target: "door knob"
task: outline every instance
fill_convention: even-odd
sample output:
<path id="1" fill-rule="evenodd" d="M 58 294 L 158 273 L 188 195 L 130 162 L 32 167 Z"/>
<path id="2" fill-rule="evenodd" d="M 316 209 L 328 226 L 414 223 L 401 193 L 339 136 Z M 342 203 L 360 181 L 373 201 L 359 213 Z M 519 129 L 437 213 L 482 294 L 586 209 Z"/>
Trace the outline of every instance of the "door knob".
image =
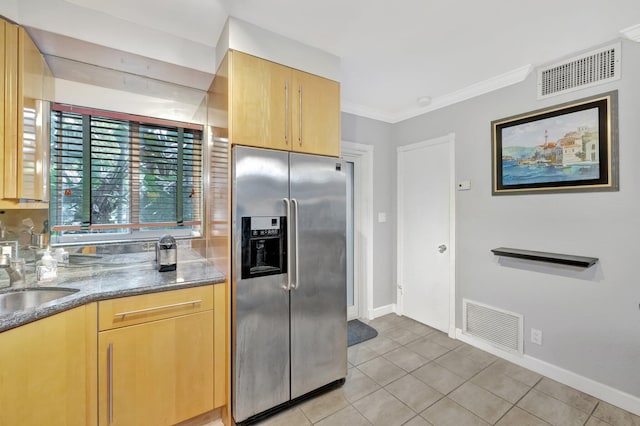
<path id="1" fill-rule="evenodd" d="M 447 249 L 447 246 L 443 244 L 442 244 L 438 246 L 438 250 L 440 253 L 444 253 Z"/>

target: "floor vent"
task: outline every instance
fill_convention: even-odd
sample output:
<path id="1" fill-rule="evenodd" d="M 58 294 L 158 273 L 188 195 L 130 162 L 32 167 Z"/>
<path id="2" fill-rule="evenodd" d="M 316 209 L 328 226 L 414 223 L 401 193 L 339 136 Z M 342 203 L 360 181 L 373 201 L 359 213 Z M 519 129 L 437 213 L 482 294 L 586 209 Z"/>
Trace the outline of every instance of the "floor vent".
<path id="1" fill-rule="evenodd" d="M 537 97 L 541 99 L 609 82 L 620 78 L 621 60 L 621 43 L 618 42 L 548 66 L 542 67 L 538 70 L 537 86 L 538 90 Z"/>
<path id="2" fill-rule="evenodd" d="M 523 315 L 510 312 L 466 299 L 463 299 L 463 333 L 479 338 L 504 350 L 521 354 L 523 353 Z"/>

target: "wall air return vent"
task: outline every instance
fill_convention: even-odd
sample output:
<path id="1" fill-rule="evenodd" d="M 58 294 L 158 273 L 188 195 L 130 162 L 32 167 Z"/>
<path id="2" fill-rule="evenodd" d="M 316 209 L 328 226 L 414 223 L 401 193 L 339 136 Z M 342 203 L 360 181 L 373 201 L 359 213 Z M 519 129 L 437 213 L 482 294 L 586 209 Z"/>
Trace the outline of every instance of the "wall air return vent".
<path id="1" fill-rule="evenodd" d="M 480 339 L 499 348 L 510 352 L 523 354 L 523 315 L 510 312 L 466 299 L 463 299 L 463 333 Z"/>
<path id="2" fill-rule="evenodd" d="M 619 42 L 568 59 L 561 62 L 555 63 L 538 69 L 537 77 L 537 99 L 543 99 L 553 96 L 605 83 L 619 79 L 621 66 L 621 43 Z"/>

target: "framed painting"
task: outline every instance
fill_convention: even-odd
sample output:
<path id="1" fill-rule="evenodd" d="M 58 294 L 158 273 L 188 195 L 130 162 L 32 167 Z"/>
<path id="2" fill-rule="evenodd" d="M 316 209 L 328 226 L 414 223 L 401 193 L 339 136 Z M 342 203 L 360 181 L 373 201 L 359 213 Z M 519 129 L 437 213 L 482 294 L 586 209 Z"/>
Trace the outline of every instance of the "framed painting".
<path id="1" fill-rule="evenodd" d="M 617 90 L 603 94 L 540 110 L 492 121 L 492 195 L 533 193 L 601 191 L 618 191 L 618 172 Z"/>

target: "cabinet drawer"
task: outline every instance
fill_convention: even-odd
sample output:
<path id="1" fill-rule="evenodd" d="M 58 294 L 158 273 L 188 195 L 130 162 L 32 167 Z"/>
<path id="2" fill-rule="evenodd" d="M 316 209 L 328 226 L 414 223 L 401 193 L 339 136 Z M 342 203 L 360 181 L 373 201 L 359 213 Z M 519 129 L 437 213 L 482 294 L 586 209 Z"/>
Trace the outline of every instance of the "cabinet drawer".
<path id="1" fill-rule="evenodd" d="M 100 331 L 123 327 L 136 324 L 184 315 L 213 309 L 213 285 L 146 294 L 101 301 L 98 305 L 99 327 Z"/>

